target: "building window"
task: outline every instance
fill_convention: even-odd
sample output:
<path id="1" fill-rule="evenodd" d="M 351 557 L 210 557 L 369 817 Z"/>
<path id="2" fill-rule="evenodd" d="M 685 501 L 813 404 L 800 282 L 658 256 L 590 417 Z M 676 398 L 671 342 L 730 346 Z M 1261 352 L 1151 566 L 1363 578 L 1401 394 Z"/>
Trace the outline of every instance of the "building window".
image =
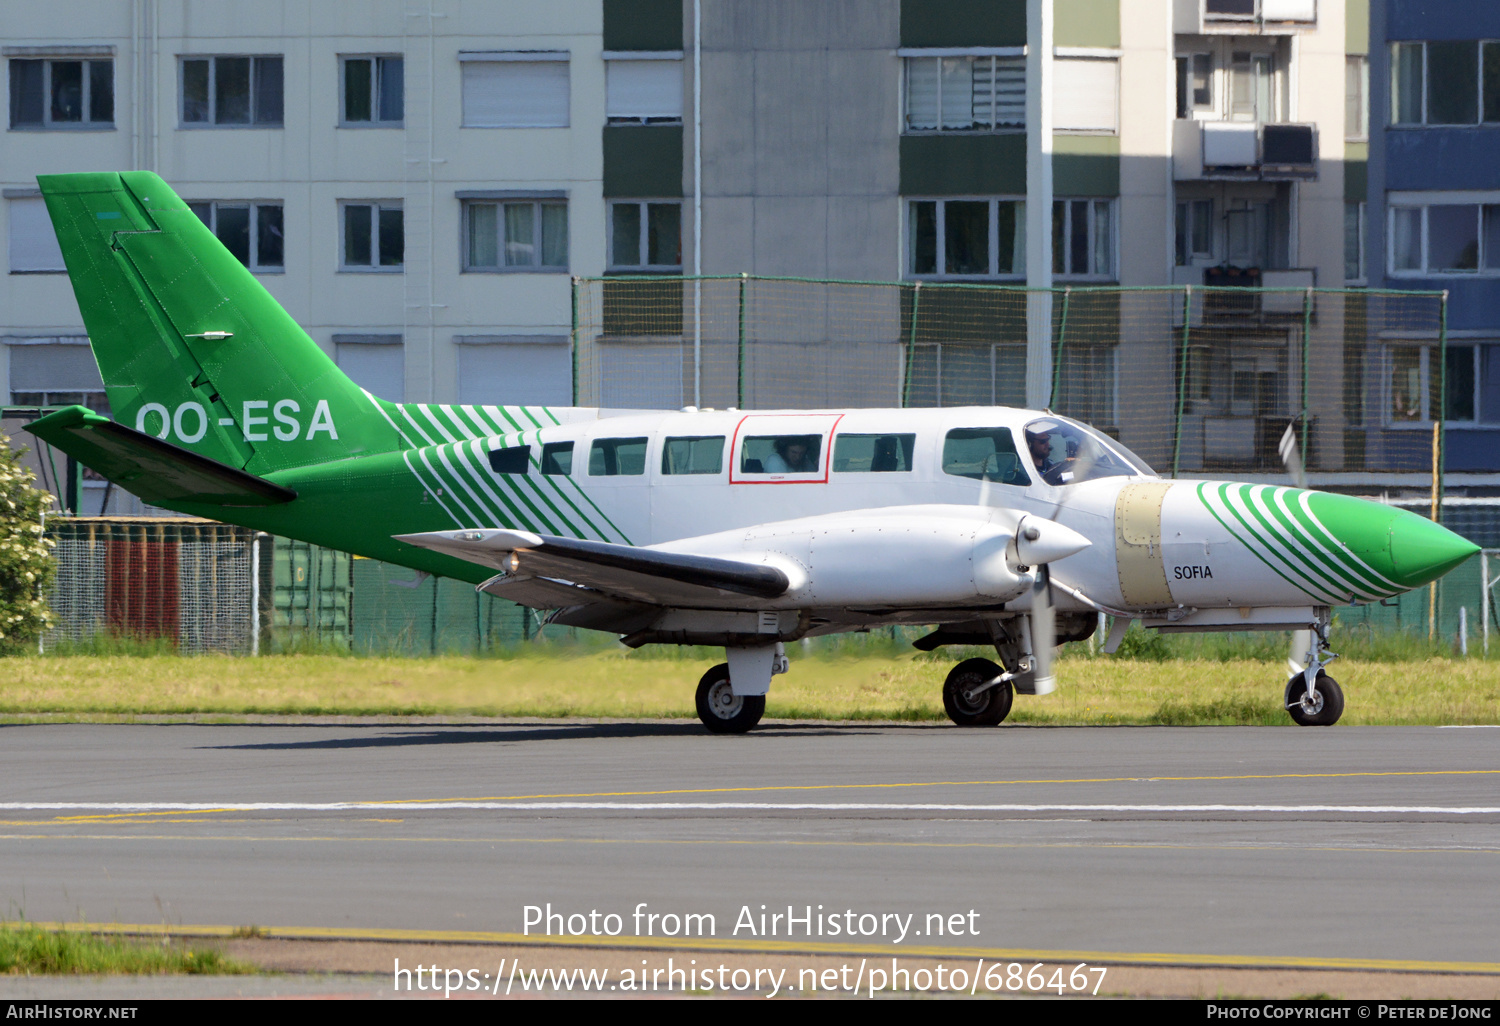
<path id="1" fill-rule="evenodd" d="M 202 201 L 190 201 L 187 205 L 242 264 L 254 271 L 282 271 L 284 267 L 284 243 L 283 206 L 279 203 Z"/>
<path id="2" fill-rule="evenodd" d="M 114 124 L 113 60 L 57 59 L 14 59 L 9 60 L 10 112 L 10 127 L 43 129 L 76 127 L 91 128 L 112 128 Z"/>
<path id="3" fill-rule="evenodd" d="M 905 130 L 910 131 L 991 131 L 1025 128 L 1025 62 L 1023 57 L 997 56 L 907 56 L 905 60 Z"/>
<path id="4" fill-rule="evenodd" d="M 57 407 L 81 404 L 108 416 L 109 407 L 98 367 L 86 337 L 45 337 L 8 344 L 10 392 L 9 401 L 12 405 L 35 407 Z"/>
<path id="5" fill-rule="evenodd" d="M 606 114 L 609 124 L 680 124 L 683 118 L 684 98 L 683 62 L 679 54 L 666 59 L 656 59 L 622 53 L 606 56 Z"/>
<path id="6" fill-rule="evenodd" d="M 1264 123 L 1279 120 L 1276 99 L 1275 59 L 1273 54 L 1244 51 L 1233 51 L 1228 68 L 1228 120 Z"/>
<path id="7" fill-rule="evenodd" d="M 1346 59 L 1346 111 L 1345 136 L 1347 140 L 1362 141 L 1368 137 L 1368 58 L 1362 55 L 1348 55 Z"/>
<path id="8" fill-rule="evenodd" d="M 680 201 L 631 201 L 611 201 L 610 208 L 609 268 L 613 270 L 680 270 L 682 266 L 681 245 L 681 215 L 682 205 Z"/>
<path id="9" fill-rule="evenodd" d="M 1459 125 L 1500 122 L 1500 41 L 1460 41 L 1400 42 L 1391 44 L 1391 123 L 1397 125 Z"/>
<path id="10" fill-rule="evenodd" d="M 1053 202 L 1053 273 L 1061 277 L 1111 279 L 1114 272 L 1113 256 L 1114 250 L 1112 216 L 1113 203 L 1109 200 L 1061 199 Z"/>
<path id="11" fill-rule="evenodd" d="M 1211 112 L 1215 109 L 1213 84 L 1214 78 L 1213 56 L 1209 53 L 1191 53 L 1176 56 L 1176 95 L 1177 117 L 1182 120 L 1192 117 L 1195 112 Z"/>
<path id="12" fill-rule="evenodd" d="M 908 206 L 908 273 L 913 276 L 943 278 L 1025 277 L 1025 201 L 1020 199 L 961 199 L 911 200 Z"/>
<path id="13" fill-rule="evenodd" d="M 184 57 L 181 61 L 181 120 L 183 127 L 230 127 L 234 126 L 281 127 L 283 123 L 283 60 L 281 56 L 219 56 L 215 57 Z"/>
<path id="14" fill-rule="evenodd" d="M 1055 64 L 1054 130 L 1117 133 L 1119 125 L 1118 61 L 1114 59 L 1090 58 L 1057 58 Z"/>
<path id="15" fill-rule="evenodd" d="M 358 334 L 334 334 L 333 339 L 337 364 L 354 383 L 379 398 L 398 403 L 404 401 L 404 348 L 402 335 Z"/>
<path id="16" fill-rule="evenodd" d="M 404 232 L 403 211 L 400 201 L 347 201 L 342 204 L 343 241 L 341 255 L 341 270 L 399 269 L 403 266 L 404 248 Z"/>
<path id="17" fill-rule="evenodd" d="M 7 199 L 9 273 L 14 274 L 41 273 L 65 273 L 66 269 L 58 241 L 43 199 L 39 196 Z"/>
<path id="18" fill-rule="evenodd" d="M 404 119 L 404 58 L 396 55 L 346 56 L 342 58 L 343 72 L 341 84 L 343 93 L 341 125 L 400 127 Z"/>
<path id="19" fill-rule="evenodd" d="M 566 52 L 528 53 L 467 53 L 459 55 L 462 65 L 462 127 L 569 127 L 569 58 Z"/>
<path id="20" fill-rule="evenodd" d="M 453 336 L 457 351 L 457 393 L 460 404 L 503 404 L 519 406 L 567 406 L 572 404 L 572 368 L 570 339 L 567 334 L 552 335 L 485 335 Z M 548 468 L 547 454 L 554 448 L 550 443 L 543 451 L 543 473 L 559 472 Z M 560 472 L 567 474 L 566 466 Z"/>
<path id="21" fill-rule="evenodd" d="M 1441 348 L 1431 345 L 1391 345 L 1387 347 L 1388 380 L 1387 421 L 1389 425 L 1429 425 L 1441 405 L 1445 422 L 1470 423 L 1477 421 L 1480 355 L 1483 346 L 1448 344 L 1444 358 L 1440 358 Z M 1446 402 L 1442 401 L 1445 382 L 1446 378 Z M 1445 374 L 1437 373 L 1441 361 Z"/>
<path id="22" fill-rule="evenodd" d="M 464 210 L 466 246 L 464 271 L 566 271 L 568 263 L 568 220 L 566 203 L 546 200 L 518 200 L 502 202 L 465 201 Z"/>
<path id="23" fill-rule="evenodd" d="M 1364 258 L 1365 222 L 1366 206 L 1365 202 L 1346 201 L 1344 205 L 1345 210 L 1344 227 L 1344 247 L 1345 281 L 1349 284 L 1363 284 L 1366 279 Z"/>
<path id="24" fill-rule="evenodd" d="M 1179 201 L 1176 205 L 1175 248 L 1177 266 L 1192 266 L 1203 261 L 1212 261 L 1214 254 L 1214 202 L 1210 199 Z"/>
<path id="25" fill-rule="evenodd" d="M 1392 205 L 1390 211 L 1389 269 L 1392 274 L 1410 276 L 1460 274 L 1500 275 L 1500 204 L 1469 204 Z"/>

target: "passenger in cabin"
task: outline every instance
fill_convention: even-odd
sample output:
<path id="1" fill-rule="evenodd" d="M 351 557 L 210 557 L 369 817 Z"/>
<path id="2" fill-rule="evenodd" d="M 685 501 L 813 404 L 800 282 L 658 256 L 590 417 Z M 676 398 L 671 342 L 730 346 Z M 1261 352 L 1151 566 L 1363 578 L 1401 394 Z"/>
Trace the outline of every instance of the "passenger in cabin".
<path id="1" fill-rule="evenodd" d="M 777 438 L 774 444 L 774 451 L 764 460 L 764 473 L 810 473 L 818 470 L 816 457 L 810 457 L 809 447 L 805 438 L 794 436 Z"/>

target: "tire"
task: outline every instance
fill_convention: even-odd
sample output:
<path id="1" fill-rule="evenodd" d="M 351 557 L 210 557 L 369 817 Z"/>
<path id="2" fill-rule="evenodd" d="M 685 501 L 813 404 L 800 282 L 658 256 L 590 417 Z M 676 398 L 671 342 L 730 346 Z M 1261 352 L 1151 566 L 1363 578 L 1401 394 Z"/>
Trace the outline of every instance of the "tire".
<path id="1" fill-rule="evenodd" d="M 1344 708 L 1344 695 L 1336 681 L 1325 673 L 1320 672 L 1317 677 L 1316 690 L 1321 703 L 1311 713 L 1303 707 L 1301 700 L 1307 689 L 1302 674 L 1295 675 L 1287 685 L 1285 701 L 1289 715 L 1300 726 L 1331 726 L 1339 720 Z"/>
<path id="2" fill-rule="evenodd" d="M 715 665 L 704 674 L 698 685 L 696 695 L 696 707 L 700 720 L 710 732 L 721 734 L 742 734 L 754 728 L 763 716 L 765 705 L 765 696 L 734 696 L 730 688 L 728 663 Z"/>
<path id="3" fill-rule="evenodd" d="M 1012 685 L 1007 681 L 986 690 L 978 695 L 970 697 L 965 694 L 966 690 L 995 678 L 1003 672 L 1000 666 L 985 658 L 973 658 L 959 663 L 947 676 L 943 690 L 944 707 L 951 720 L 959 726 L 990 726 L 999 724 L 1006 718 L 1012 706 L 1014 695 Z"/>

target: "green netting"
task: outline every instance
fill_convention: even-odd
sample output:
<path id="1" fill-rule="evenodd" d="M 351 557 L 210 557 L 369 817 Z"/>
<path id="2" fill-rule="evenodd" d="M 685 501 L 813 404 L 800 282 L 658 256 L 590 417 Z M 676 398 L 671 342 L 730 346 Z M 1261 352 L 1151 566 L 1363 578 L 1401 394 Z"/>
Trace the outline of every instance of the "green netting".
<path id="1" fill-rule="evenodd" d="M 726 278 L 600 278 L 575 281 L 575 403 L 612 408 L 738 407 L 743 409 L 992 405 L 1047 406 L 1109 431 L 1165 473 L 1284 472 L 1277 444 L 1291 425 L 1312 473 L 1432 473 L 1432 423 L 1455 413 L 1445 395 L 1444 297 L 1439 293 L 1232 287 L 1027 289 L 953 283 L 847 282 L 741 276 Z"/>

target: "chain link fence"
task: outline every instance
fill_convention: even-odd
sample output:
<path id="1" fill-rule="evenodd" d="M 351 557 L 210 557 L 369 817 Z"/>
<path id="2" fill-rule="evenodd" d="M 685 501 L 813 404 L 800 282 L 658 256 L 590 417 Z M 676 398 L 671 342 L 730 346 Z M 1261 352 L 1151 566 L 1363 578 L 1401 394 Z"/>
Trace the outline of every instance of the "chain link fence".
<path id="1" fill-rule="evenodd" d="M 997 405 L 1047 407 L 1105 429 L 1166 474 L 1285 472 L 1277 444 L 1292 425 L 1309 471 L 1355 483 L 1394 473 L 1431 475 L 1441 462 L 1439 425 L 1448 417 L 1472 420 L 1473 351 L 1447 346 L 1444 293 L 1231 286 L 1028 290 L 1020 287 L 930 282 L 851 282 L 739 276 L 694 278 L 583 277 L 574 281 L 574 404 L 612 408 L 734 407 L 743 409 Z"/>

